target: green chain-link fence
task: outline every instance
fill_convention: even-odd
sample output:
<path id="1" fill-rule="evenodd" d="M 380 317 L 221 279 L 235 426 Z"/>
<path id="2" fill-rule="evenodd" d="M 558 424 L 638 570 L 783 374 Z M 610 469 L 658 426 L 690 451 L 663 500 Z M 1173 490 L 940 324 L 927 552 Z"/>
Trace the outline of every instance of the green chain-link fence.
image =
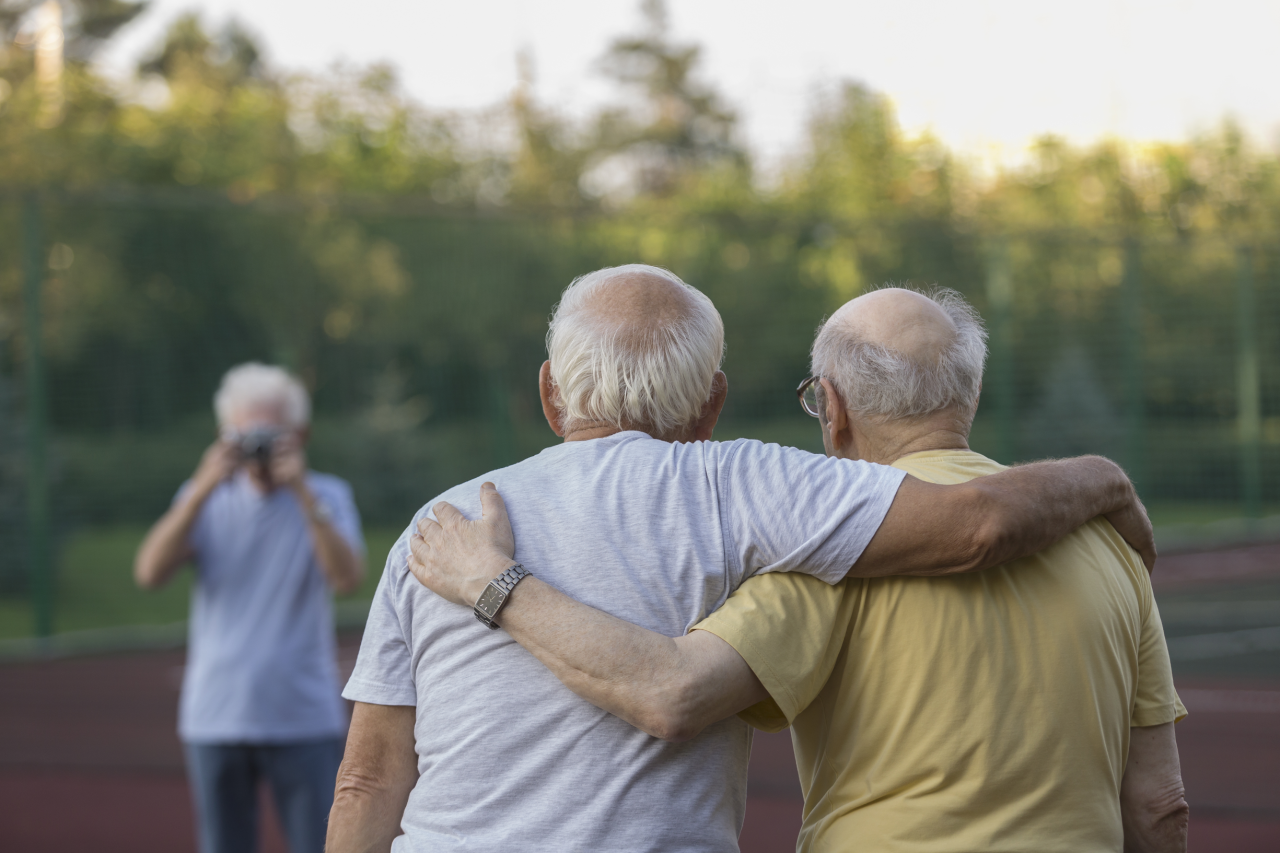
<path id="1" fill-rule="evenodd" d="M 713 298 L 727 322 L 730 398 L 718 437 L 746 435 L 820 449 L 818 431 L 796 406 L 793 389 L 805 372 L 811 334 L 822 316 L 864 287 L 888 281 L 947 285 L 966 293 L 988 320 L 992 350 L 973 446 L 1005 462 L 1094 451 L 1116 457 L 1132 472 L 1159 523 L 1266 516 L 1280 499 L 1280 245 L 1243 244 L 1225 235 L 1178 241 L 1099 232 L 972 233 L 938 222 L 880 223 L 852 230 L 812 221 L 461 214 L 405 201 L 271 199 L 240 206 L 219 195 L 118 189 L 0 196 L 0 637 L 162 619 L 160 612 L 113 604 L 105 577 L 128 586 L 128 557 L 145 527 L 161 513 L 214 434 L 210 398 L 224 370 L 250 358 L 286 364 L 303 376 L 316 398 L 312 466 L 350 479 L 371 534 L 371 565 L 381 564 L 378 548 L 425 501 L 456 482 L 523 457 L 555 440 L 542 421 L 535 388 L 548 314 L 564 286 L 576 275 L 606 265 L 640 260 L 669 266 Z"/>

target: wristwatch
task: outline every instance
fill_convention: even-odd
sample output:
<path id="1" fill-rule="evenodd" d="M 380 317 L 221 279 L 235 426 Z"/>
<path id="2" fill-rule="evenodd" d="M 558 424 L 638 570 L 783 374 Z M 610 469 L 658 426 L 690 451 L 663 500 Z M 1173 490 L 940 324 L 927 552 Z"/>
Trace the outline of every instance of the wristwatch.
<path id="1" fill-rule="evenodd" d="M 509 567 L 489 583 L 473 608 L 476 618 L 490 629 L 497 629 L 500 625 L 493 621 L 506 603 L 511 592 L 520 580 L 532 574 L 518 563 Z"/>

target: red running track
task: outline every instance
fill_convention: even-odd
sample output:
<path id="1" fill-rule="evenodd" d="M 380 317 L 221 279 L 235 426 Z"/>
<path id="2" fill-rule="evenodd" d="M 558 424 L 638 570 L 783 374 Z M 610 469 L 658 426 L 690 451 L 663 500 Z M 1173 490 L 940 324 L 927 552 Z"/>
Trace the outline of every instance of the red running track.
<path id="1" fill-rule="evenodd" d="M 181 853 L 194 850 L 191 810 L 174 729 L 183 652 L 158 652 L 0 665 L 0 852 L 43 853 L 90 850 L 100 853 Z M 1275 853 L 1280 850 L 1280 683 L 1183 680 L 1178 685 L 1192 715 L 1176 729 L 1192 814 L 1190 850 L 1194 853 Z M 750 769 L 751 793 L 741 843 L 742 853 L 776 853 L 793 850 L 802 804 L 788 735 L 757 736 Z M 1241 580 L 1280 576 L 1280 549 L 1272 546 L 1225 554 L 1169 558 L 1165 586 L 1181 588 L 1233 573 Z M 263 851 L 284 853 L 285 845 L 269 808 L 264 810 Z M 342 661 L 351 666 L 358 636 L 341 637 Z"/>

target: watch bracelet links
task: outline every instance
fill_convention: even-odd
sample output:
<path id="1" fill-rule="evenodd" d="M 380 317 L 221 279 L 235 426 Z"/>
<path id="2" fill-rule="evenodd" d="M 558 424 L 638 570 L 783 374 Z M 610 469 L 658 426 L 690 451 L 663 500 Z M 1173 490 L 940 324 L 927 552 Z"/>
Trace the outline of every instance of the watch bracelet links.
<path id="1" fill-rule="evenodd" d="M 486 590 L 492 587 L 498 590 L 502 595 L 502 599 L 491 615 L 485 613 L 480 609 L 479 604 L 485 597 L 483 593 L 473 611 L 479 621 L 487 627 L 495 630 L 499 627 L 494 620 L 505 605 L 511 592 L 520 581 L 532 574 L 521 563 L 514 563 L 487 584 Z"/>
<path id="2" fill-rule="evenodd" d="M 497 586 L 505 593 L 509 595 L 519 581 L 531 574 L 521 563 L 516 563 L 510 566 L 494 579 L 490 582 Z"/>

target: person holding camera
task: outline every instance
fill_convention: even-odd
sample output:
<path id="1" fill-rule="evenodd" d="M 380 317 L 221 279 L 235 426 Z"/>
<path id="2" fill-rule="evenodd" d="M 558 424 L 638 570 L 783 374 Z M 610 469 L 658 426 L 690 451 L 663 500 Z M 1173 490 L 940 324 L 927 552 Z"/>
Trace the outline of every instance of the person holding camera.
<path id="1" fill-rule="evenodd" d="M 348 721 L 339 688 L 330 592 L 353 593 L 364 575 L 362 529 L 349 485 L 338 477 L 307 470 L 304 448 L 309 435 L 310 401 L 302 383 L 281 368 L 251 362 L 231 369 L 224 377 L 214 400 L 220 433 L 168 510 L 148 532 L 135 558 L 134 580 L 146 590 L 163 586 L 183 565 L 194 563 L 196 577 L 191 606 L 188 652 L 178 722 L 195 803 L 201 853 L 242 853 L 258 849 L 258 782 L 267 781 L 292 853 L 321 853 Z"/>

